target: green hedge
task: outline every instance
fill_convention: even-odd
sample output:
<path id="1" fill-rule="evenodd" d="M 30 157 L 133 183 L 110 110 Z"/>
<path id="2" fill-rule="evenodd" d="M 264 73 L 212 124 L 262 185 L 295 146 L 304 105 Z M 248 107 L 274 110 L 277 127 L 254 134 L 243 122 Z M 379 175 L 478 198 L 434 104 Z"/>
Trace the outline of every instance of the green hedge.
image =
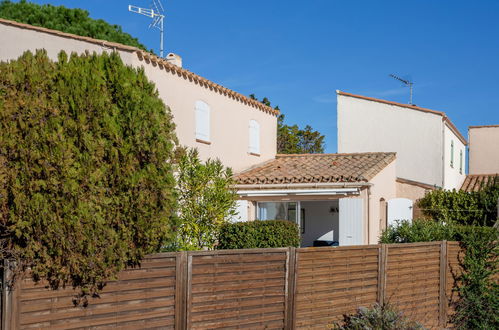
<path id="1" fill-rule="evenodd" d="M 486 234 L 496 229 L 491 227 L 473 226 L 467 226 L 451 224 L 429 220 L 416 220 L 411 223 L 406 221 L 402 222 L 397 226 L 391 226 L 382 233 L 379 239 L 380 243 L 402 243 L 425 242 L 446 240 L 451 241 L 462 241 L 464 237 L 472 233 L 479 233 Z"/>
<path id="2" fill-rule="evenodd" d="M 266 221 L 256 221 L 233 223 L 229 223 L 222 226 L 219 237 L 218 249 L 236 249 L 259 248 L 268 248 L 287 247 L 291 246 L 298 247 L 300 242 L 300 236 L 298 226 L 290 221 L 276 220 L 270 220 Z"/>

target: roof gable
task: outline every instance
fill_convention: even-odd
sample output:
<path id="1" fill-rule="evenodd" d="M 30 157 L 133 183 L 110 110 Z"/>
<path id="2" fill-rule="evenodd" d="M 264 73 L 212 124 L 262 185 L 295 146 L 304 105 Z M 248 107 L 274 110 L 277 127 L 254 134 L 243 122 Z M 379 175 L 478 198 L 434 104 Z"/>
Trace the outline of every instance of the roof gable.
<path id="1" fill-rule="evenodd" d="M 118 50 L 135 53 L 139 60 L 149 62 L 159 66 L 172 74 L 179 75 L 185 79 L 233 99 L 275 116 L 279 115 L 279 111 L 260 102 L 234 91 L 213 82 L 194 73 L 170 63 L 164 59 L 135 47 L 93 38 L 73 34 L 17 22 L 0 18 L 0 24 L 6 25 L 53 35 L 95 44 L 116 50 Z"/>
<path id="2" fill-rule="evenodd" d="M 451 121 L 447 115 L 443 112 L 420 107 L 414 105 L 401 103 L 390 101 L 369 97 L 348 93 L 337 90 L 337 95 L 345 96 L 359 99 L 381 103 L 396 106 L 414 110 L 432 114 L 437 115 L 442 117 L 442 119 L 449 128 L 464 145 L 467 145 L 467 141 L 465 137 L 461 134 L 457 128 Z"/>

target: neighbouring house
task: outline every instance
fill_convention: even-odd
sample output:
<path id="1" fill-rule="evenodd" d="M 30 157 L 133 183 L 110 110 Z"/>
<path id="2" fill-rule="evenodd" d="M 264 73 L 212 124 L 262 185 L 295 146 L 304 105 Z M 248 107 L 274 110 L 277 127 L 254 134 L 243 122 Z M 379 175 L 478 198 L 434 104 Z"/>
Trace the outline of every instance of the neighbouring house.
<path id="1" fill-rule="evenodd" d="M 219 158 L 224 164 L 238 171 L 273 158 L 276 154 L 277 121 L 278 111 L 259 102 L 222 86 L 182 68 L 182 60 L 178 55 L 170 54 L 164 59 L 136 48 L 116 43 L 84 37 L 2 19 L 0 19 L 0 61 L 14 60 L 27 50 L 45 49 L 50 57 L 56 61 L 59 51 L 82 53 L 87 51 L 99 53 L 115 51 L 119 53 L 124 63 L 137 68 L 142 67 L 150 80 L 154 82 L 163 101 L 171 109 L 176 127 L 176 133 L 181 145 L 198 148 L 201 159 Z"/>
<path id="2" fill-rule="evenodd" d="M 467 141 L 458 130 L 444 112 L 432 110 L 412 105 L 399 103 L 337 91 L 338 133 L 338 152 L 342 153 L 363 152 L 397 152 L 397 197 L 410 199 L 414 201 L 424 196 L 426 191 L 437 188 L 450 189 L 459 189 L 465 178 Z"/>
<path id="3" fill-rule="evenodd" d="M 499 173 L 499 125 L 488 125 L 484 126 L 470 126 L 468 130 L 469 148 L 469 175 L 484 174 L 494 174 Z"/>
<path id="4" fill-rule="evenodd" d="M 331 241 L 341 245 L 376 244 L 380 231 L 386 227 L 386 202 L 396 197 L 396 154 L 392 152 L 373 152 L 375 153 L 278 155 L 274 159 L 241 172 L 236 175 L 238 194 L 242 200 L 239 204 L 240 221 L 253 220 L 271 220 L 276 219 L 293 221 L 300 225 L 302 246 L 313 246 L 314 242 Z"/>
<path id="5" fill-rule="evenodd" d="M 460 190 L 469 191 L 478 191 L 484 186 L 492 182 L 496 176 L 499 176 L 499 125 L 486 125 L 482 126 L 470 126 L 468 130 L 469 152 L 469 172 Z"/>

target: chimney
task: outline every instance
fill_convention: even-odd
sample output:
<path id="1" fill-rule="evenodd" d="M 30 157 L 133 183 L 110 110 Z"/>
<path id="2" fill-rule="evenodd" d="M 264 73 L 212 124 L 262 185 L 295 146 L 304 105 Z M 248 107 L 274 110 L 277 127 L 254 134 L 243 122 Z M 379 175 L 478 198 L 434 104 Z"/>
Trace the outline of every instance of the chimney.
<path id="1" fill-rule="evenodd" d="M 182 68 L 182 58 L 178 54 L 172 53 L 168 53 L 166 57 L 166 61 L 172 64 L 181 68 Z"/>

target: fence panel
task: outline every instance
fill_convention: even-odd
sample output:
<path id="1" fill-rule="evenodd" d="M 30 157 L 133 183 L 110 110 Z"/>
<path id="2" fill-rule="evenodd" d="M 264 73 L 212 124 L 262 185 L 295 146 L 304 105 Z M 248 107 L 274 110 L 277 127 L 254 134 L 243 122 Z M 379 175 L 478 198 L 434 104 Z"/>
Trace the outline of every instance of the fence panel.
<path id="1" fill-rule="evenodd" d="M 439 328 L 440 296 L 440 262 L 441 242 L 406 244 L 387 245 L 387 256 L 385 294 L 385 301 L 394 305 L 409 318 L 422 323 L 425 327 L 432 328 Z"/>
<path id="2" fill-rule="evenodd" d="M 337 247 L 206 251 L 167 253 L 148 256 L 139 268 L 121 272 L 117 281 L 110 281 L 98 298 L 91 298 L 88 307 L 73 307 L 72 300 L 76 292 L 70 289 L 48 290 L 43 283 L 36 284 L 28 279 L 19 281 L 11 294 L 3 294 L 4 325 L 11 329 L 137 329 L 141 328 L 154 329 L 276 328 L 297 329 L 323 329 L 342 319 L 344 314 L 354 313 L 359 307 L 367 307 L 378 301 L 392 303 L 407 316 L 430 328 L 443 327 L 452 307 L 447 304 L 456 300 L 454 277 L 460 273 L 458 255 L 462 256 L 459 244 L 454 242 L 432 242 L 424 243 Z"/>
<path id="3" fill-rule="evenodd" d="M 366 246 L 327 248 L 305 248 L 296 250 L 296 271 L 295 325 L 296 329 L 311 328 L 323 329 L 342 319 L 342 314 L 355 312 L 358 307 L 373 305 L 377 300 L 379 267 L 378 262 L 380 246 L 376 245 Z"/>
<path id="4" fill-rule="evenodd" d="M 261 249 L 257 250 L 235 250 L 200 252 L 191 252 L 188 257 L 189 269 L 187 304 L 187 329 L 242 328 L 252 328 L 279 329 L 284 327 L 286 315 L 287 287 L 287 269 L 289 262 L 289 249 Z"/>
<path id="5" fill-rule="evenodd" d="M 118 276 L 118 280 L 109 282 L 98 298 L 90 298 L 88 307 L 74 307 L 72 300 L 76 293 L 73 289 L 48 290 L 43 282 L 36 284 L 29 278 L 18 283 L 14 298 L 17 312 L 12 324 L 15 329 L 76 329 L 89 328 L 96 329 L 115 328 L 126 329 L 149 328 L 174 328 L 175 287 L 175 275 L 176 269 L 175 254 L 157 254 L 147 257 L 142 263 L 141 268 L 127 270 L 122 272 Z"/>
<path id="6" fill-rule="evenodd" d="M 448 306 L 447 311 L 448 326 L 452 326 L 451 319 L 455 312 L 454 305 L 458 299 L 458 295 L 455 289 L 457 286 L 457 279 L 460 275 L 462 271 L 460 264 L 460 258 L 462 258 L 464 252 L 458 242 L 447 242 L 447 263 L 446 294 Z"/>

